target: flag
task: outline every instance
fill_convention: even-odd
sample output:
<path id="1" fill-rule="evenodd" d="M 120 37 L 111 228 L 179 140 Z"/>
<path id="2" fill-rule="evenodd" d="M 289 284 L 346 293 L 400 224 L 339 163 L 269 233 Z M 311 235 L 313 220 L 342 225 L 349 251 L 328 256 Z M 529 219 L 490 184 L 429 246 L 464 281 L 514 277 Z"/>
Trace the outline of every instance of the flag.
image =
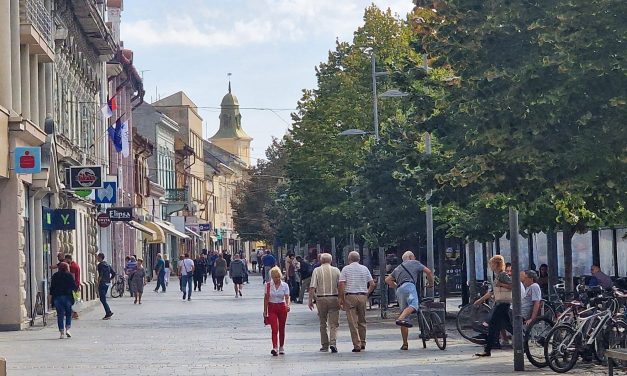
<path id="1" fill-rule="evenodd" d="M 123 147 L 122 138 L 122 132 L 123 124 L 120 117 L 115 124 L 115 129 L 113 126 L 109 126 L 107 130 L 109 137 L 113 143 L 115 148 L 118 153 L 122 152 Z"/>
<path id="2" fill-rule="evenodd" d="M 113 116 L 113 110 L 114 112 L 117 108 L 117 102 L 114 94 L 114 96 L 109 99 L 108 98 L 107 104 L 102 107 L 101 110 L 102 113 L 105 118 L 106 119 L 111 118 L 109 117 Z"/>
<path id="3" fill-rule="evenodd" d="M 130 152 L 130 142 L 128 128 L 128 122 L 124 122 L 121 126 L 121 152 L 123 157 L 125 158 L 129 156 Z"/>

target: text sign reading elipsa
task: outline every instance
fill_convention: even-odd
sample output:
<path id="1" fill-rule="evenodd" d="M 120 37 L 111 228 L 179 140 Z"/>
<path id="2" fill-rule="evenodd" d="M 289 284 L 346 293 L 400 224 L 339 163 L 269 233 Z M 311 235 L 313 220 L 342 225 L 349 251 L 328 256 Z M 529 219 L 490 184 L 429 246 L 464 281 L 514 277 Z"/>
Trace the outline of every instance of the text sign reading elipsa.
<path id="1" fill-rule="evenodd" d="M 102 166 L 78 166 L 74 167 L 70 167 L 70 172 L 69 176 L 70 184 L 70 189 L 98 189 L 103 188 L 102 170 Z"/>
<path id="2" fill-rule="evenodd" d="M 111 221 L 129 221 L 133 220 L 133 207 L 120 207 L 118 208 L 110 208 L 106 209 L 106 213 L 107 213 Z"/>

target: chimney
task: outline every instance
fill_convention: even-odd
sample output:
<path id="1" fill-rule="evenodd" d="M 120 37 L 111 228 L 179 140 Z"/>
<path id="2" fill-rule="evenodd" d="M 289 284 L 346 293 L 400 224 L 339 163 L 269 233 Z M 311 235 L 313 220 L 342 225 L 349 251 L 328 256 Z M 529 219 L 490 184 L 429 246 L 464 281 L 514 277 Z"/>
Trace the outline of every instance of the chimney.
<path id="1" fill-rule="evenodd" d="M 112 36 L 116 44 L 120 45 L 120 35 L 121 13 L 123 10 L 123 0 L 107 0 L 107 15 L 108 23 L 110 23 Z"/>

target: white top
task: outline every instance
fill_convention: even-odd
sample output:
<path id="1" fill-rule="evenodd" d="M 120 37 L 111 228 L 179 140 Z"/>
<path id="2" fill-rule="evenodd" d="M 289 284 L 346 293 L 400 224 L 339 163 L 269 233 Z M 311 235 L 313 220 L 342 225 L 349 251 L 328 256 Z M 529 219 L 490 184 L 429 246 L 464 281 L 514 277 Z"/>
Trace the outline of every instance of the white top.
<path id="1" fill-rule="evenodd" d="M 282 281 L 280 287 L 277 288 L 275 282 L 270 282 L 270 286 L 269 303 L 285 303 L 285 297 L 290 295 L 289 287 L 286 282 Z"/>
<path id="2" fill-rule="evenodd" d="M 187 259 L 180 260 L 179 264 L 181 273 L 181 275 L 192 275 L 194 264 L 193 260 L 186 258 Z"/>
<path id="3" fill-rule="evenodd" d="M 342 269 L 340 275 L 339 282 L 345 282 L 346 284 L 344 291 L 346 293 L 368 293 L 368 285 L 373 279 L 369 270 L 366 266 L 362 265 L 357 262 L 353 262 Z"/>

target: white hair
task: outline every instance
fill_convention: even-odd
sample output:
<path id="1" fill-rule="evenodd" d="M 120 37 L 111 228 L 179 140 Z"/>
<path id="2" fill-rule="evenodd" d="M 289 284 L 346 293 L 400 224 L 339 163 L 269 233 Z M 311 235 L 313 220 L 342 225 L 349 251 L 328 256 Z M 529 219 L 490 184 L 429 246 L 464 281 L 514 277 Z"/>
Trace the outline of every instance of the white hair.
<path id="1" fill-rule="evenodd" d="M 360 256 L 358 252 L 356 251 L 351 251 L 348 256 L 348 261 L 352 263 L 353 262 L 359 262 L 360 260 Z"/>
<path id="2" fill-rule="evenodd" d="M 323 263 L 331 263 L 332 261 L 332 255 L 328 253 L 321 253 L 320 256 L 320 262 Z"/>
<path id="3" fill-rule="evenodd" d="M 403 261 L 414 260 L 415 260 L 415 256 L 413 252 L 411 251 L 407 251 L 403 253 L 402 258 Z"/>

